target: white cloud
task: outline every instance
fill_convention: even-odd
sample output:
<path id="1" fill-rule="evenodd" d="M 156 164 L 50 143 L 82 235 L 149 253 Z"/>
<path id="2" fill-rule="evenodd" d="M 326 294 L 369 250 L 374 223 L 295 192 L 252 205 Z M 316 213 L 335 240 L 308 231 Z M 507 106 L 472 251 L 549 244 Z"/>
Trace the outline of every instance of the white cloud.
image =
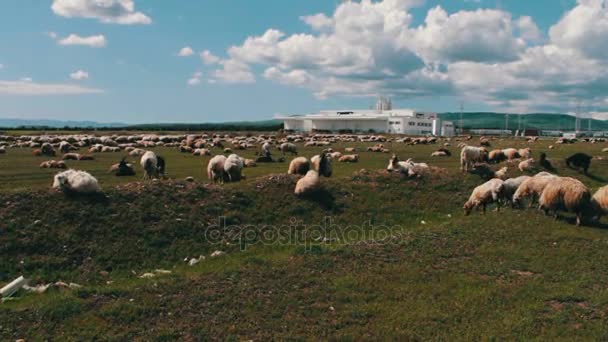
<path id="1" fill-rule="evenodd" d="M 77 45 L 90 47 L 97 48 L 105 47 L 107 43 L 106 39 L 104 35 L 97 35 L 82 37 L 76 34 L 72 34 L 62 39 L 58 40 L 59 45 L 70 46 Z"/>
<path id="2" fill-rule="evenodd" d="M 214 55 L 208 50 L 204 50 L 200 55 L 201 59 L 202 59 L 204 64 L 210 65 L 219 63 L 221 59 L 218 57 Z"/>
<path id="3" fill-rule="evenodd" d="M 304 22 L 310 26 L 315 30 L 319 31 L 323 31 L 329 29 L 333 26 L 333 20 L 322 13 L 317 13 L 319 14 L 308 16 L 301 16 L 300 19 Z"/>
<path id="4" fill-rule="evenodd" d="M 187 84 L 191 86 L 195 86 L 201 84 L 202 72 L 198 71 L 194 73 L 190 79 L 188 79 Z"/>
<path id="5" fill-rule="evenodd" d="M 215 80 L 224 83 L 234 84 L 241 83 L 246 84 L 255 82 L 255 77 L 251 71 L 248 65 L 237 60 L 230 59 L 218 62 L 222 65 L 222 68 L 214 71 L 213 74 Z"/>
<path id="6" fill-rule="evenodd" d="M 31 82 L 33 81 L 31 77 L 21 77 L 19 80 L 22 82 Z"/>
<path id="7" fill-rule="evenodd" d="M 51 39 L 56 40 L 58 37 L 57 33 L 52 31 L 47 31 L 49 32 L 44 32 L 44 34 L 51 38 Z"/>
<path id="8" fill-rule="evenodd" d="M 178 56 L 181 57 L 188 57 L 193 55 L 194 53 L 193 49 L 189 46 L 185 46 L 187 47 L 183 47 L 178 53 Z"/>
<path id="9" fill-rule="evenodd" d="M 0 70 L 4 69 L 4 64 L 0 63 Z"/>
<path id="10" fill-rule="evenodd" d="M 78 70 L 70 74 L 70 78 L 74 80 L 85 80 L 89 78 L 89 73 L 85 71 L 82 70 Z"/>
<path id="11" fill-rule="evenodd" d="M 0 95 L 32 95 L 30 96 L 39 95 L 72 95 L 85 94 L 102 93 L 103 91 L 98 89 L 85 87 L 77 85 L 69 84 L 38 83 L 30 81 L 4 81 L 0 80 Z"/>
<path id="12" fill-rule="evenodd" d="M 133 0 L 53 0 L 51 8 L 54 13 L 60 16 L 71 18 L 75 17 L 80 18 L 87 18 L 96 19 L 103 23 L 109 23 L 129 25 L 134 24 L 149 24 L 152 22 L 151 18 L 140 12 L 135 11 L 135 5 Z"/>

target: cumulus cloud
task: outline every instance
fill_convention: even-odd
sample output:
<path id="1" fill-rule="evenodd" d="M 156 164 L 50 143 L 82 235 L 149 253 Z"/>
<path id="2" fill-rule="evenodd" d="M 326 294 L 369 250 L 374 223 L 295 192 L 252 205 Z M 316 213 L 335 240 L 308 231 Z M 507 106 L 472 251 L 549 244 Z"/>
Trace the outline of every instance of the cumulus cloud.
<path id="1" fill-rule="evenodd" d="M 564 110 L 580 100 L 608 109 L 608 50 L 603 48 L 608 42 L 608 0 L 581 0 L 546 32 L 541 31 L 530 16 L 513 16 L 508 11 L 491 9 L 463 10 L 451 13 L 439 6 L 429 9 L 422 24 L 414 25 L 410 9 L 423 2 L 408 0 L 360 1 L 340 2 L 332 15 L 318 14 L 302 16 L 301 20 L 311 27 L 311 32 L 287 34 L 276 28 L 270 28 L 258 35 L 253 35 L 227 49 L 225 60 L 205 51 L 200 55 L 205 64 L 218 65 L 209 82 L 250 83 L 255 81 L 254 70 L 261 70 L 265 79 L 285 85 L 308 89 L 319 98 L 335 96 L 374 96 L 382 94 L 406 98 L 426 96 L 452 96 L 484 102 L 499 109 L 527 108 Z"/>
<path id="2" fill-rule="evenodd" d="M 152 22 L 151 18 L 140 12 L 135 11 L 135 4 L 133 0 L 53 0 L 51 8 L 54 13 L 60 16 L 71 18 L 85 18 L 96 19 L 103 23 L 110 23 L 127 25 L 138 24 L 149 24 Z"/>
<path id="3" fill-rule="evenodd" d="M 204 50 L 200 55 L 201 58 L 204 64 L 210 65 L 219 63 L 221 59 L 218 57 L 214 55 L 208 50 Z"/>
<path id="4" fill-rule="evenodd" d="M 185 47 L 184 47 L 178 52 L 178 56 L 181 57 L 188 57 L 193 55 L 194 53 L 193 49 L 191 47 L 187 46 Z"/>
<path id="5" fill-rule="evenodd" d="M 75 45 L 86 46 L 94 48 L 99 48 L 104 47 L 108 44 L 104 35 L 98 35 L 88 36 L 82 37 L 76 34 L 72 34 L 62 39 L 58 40 L 58 44 L 65 46 L 73 46 Z"/>
<path id="6" fill-rule="evenodd" d="M 0 95 L 28 95 L 32 96 L 37 95 L 70 95 L 87 94 L 102 93 L 103 91 L 99 89 L 85 87 L 78 85 L 68 84 L 38 83 L 31 81 L 31 78 L 30 81 L 25 81 L 21 80 L 17 81 L 6 81 L 0 80 Z"/>
<path id="7" fill-rule="evenodd" d="M 71 79 L 80 81 L 81 80 L 85 80 L 89 78 L 89 73 L 85 71 L 81 70 L 78 70 L 70 74 L 70 77 Z"/>
<path id="8" fill-rule="evenodd" d="M 187 84 L 191 86 L 195 86 L 201 84 L 202 72 L 198 71 L 193 74 L 189 80 L 188 78 Z"/>
<path id="9" fill-rule="evenodd" d="M 4 64 L 0 63 L 0 70 L 4 69 Z"/>

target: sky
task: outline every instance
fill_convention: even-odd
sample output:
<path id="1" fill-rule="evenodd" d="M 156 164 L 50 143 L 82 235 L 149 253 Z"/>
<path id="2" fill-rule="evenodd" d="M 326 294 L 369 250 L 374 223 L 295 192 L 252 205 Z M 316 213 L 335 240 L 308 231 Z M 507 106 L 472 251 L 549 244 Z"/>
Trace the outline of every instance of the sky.
<path id="1" fill-rule="evenodd" d="M 368 109 L 379 95 L 391 96 L 395 107 L 441 112 L 458 111 L 461 103 L 466 111 L 571 112 L 578 110 L 603 118 L 608 110 L 608 0 L 366 0 L 354 1 L 320 0 L 293 1 L 277 0 L 3 0 L 0 15 L 0 118 L 79 120 L 134 123 L 177 122 L 213 122 L 268 119 L 278 114 L 303 114 L 325 109 Z"/>

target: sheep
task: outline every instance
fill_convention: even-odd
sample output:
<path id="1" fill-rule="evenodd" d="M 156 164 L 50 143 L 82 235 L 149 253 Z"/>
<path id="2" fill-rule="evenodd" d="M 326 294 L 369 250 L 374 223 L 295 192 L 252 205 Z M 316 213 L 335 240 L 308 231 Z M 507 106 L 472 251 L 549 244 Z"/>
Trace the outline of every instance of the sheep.
<path id="1" fill-rule="evenodd" d="M 214 181 L 212 182 L 220 181 L 222 184 L 224 180 L 225 169 L 224 171 L 224 165 L 227 158 L 222 155 L 217 155 L 210 159 L 207 167 L 207 171 L 208 179 Z"/>
<path id="2" fill-rule="evenodd" d="M 40 149 L 34 149 L 32 152 L 33 156 L 42 156 L 42 150 Z"/>
<path id="3" fill-rule="evenodd" d="M 239 156 L 235 154 L 230 154 L 226 159 L 224 163 L 224 171 L 227 176 L 229 181 L 232 182 L 240 181 L 243 177 L 242 175 L 243 163 L 243 159 L 239 157 Z"/>
<path id="4" fill-rule="evenodd" d="M 341 156 L 338 160 L 340 162 L 347 162 L 354 163 L 358 162 L 359 158 L 359 155 L 357 154 L 348 154 L 350 155 L 345 155 Z"/>
<path id="5" fill-rule="evenodd" d="M 539 162 L 540 166 L 549 171 L 554 172 L 555 170 L 550 161 L 546 159 L 546 153 L 542 152 L 541 151 Z"/>
<path id="6" fill-rule="evenodd" d="M 592 197 L 592 204 L 595 211 L 595 220 L 599 219 L 603 215 L 608 215 L 608 185 L 603 187 L 602 187 L 596 191 Z"/>
<path id="7" fill-rule="evenodd" d="M 569 177 L 559 177 L 546 185 L 539 199 L 539 209 L 543 211 L 547 216 L 551 210 L 554 214 L 557 219 L 557 210 L 563 210 L 576 213 L 576 225 L 579 227 L 585 215 L 591 208 L 591 194 L 589 190 L 583 183 L 576 179 Z"/>
<path id="8" fill-rule="evenodd" d="M 524 180 L 518 188 L 513 196 L 513 204 L 516 206 L 521 206 L 523 199 L 527 197 L 531 197 L 530 207 L 539 196 L 540 196 L 544 189 L 549 183 L 558 177 L 547 172 L 541 172 L 528 179 Z"/>
<path id="9" fill-rule="evenodd" d="M 231 154 L 233 153 L 232 149 L 228 148 L 224 148 L 223 153 L 226 154 Z"/>
<path id="10" fill-rule="evenodd" d="M 508 149 L 503 149 L 502 151 L 505 156 L 509 161 L 512 160 L 520 158 L 519 152 L 517 149 L 513 148 L 506 148 Z"/>
<path id="11" fill-rule="evenodd" d="M 244 167 L 256 167 L 257 165 L 255 161 L 251 159 L 244 159 L 244 163 L 243 161 Z"/>
<path id="12" fill-rule="evenodd" d="M 460 158 L 461 172 L 467 172 L 470 165 L 471 166 L 476 162 L 488 162 L 488 154 L 487 150 L 483 147 L 464 146 L 461 151 Z"/>
<path id="13" fill-rule="evenodd" d="M 209 149 L 203 148 L 198 148 L 194 150 L 192 154 L 195 156 L 207 156 L 211 155 L 211 153 Z"/>
<path id="14" fill-rule="evenodd" d="M 436 151 L 431 154 L 431 157 L 447 157 L 448 155 L 443 151 Z"/>
<path id="15" fill-rule="evenodd" d="M 142 155 L 146 153 L 146 151 L 142 149 L 138 148 L 135 148 L 129 152 L 129 156 L 136 157 L 142 156 Z"/>
<path id="16" fill-rule="evenodd" d="M 499 198 L 500 193 L 502 192 L 503 182 L 501 179 L 494 178 L 481 185 L 477 187 L 472 191 L 471 195 L 468 200 L 463 207 L 465 215 L 469 215 L 473 209 L 477 209 L 481 206 L 484 214 L 486 211 L 486 206 L 491 203 L 497 203 Z M 499 210 L 499 206 L 497 206 L 497 210 Z"/>
<path id="17" fill-rule="evenodd" d="M 297 195 L 301 195 L 308 194 L 315 191 L 319 188 L 320 184 L 320 180 L 319 173 L 314 170 L 309 170 L 306 175 L 297 181 L 294 192 Z"/>
<path id="18" fill-rule="evenodd" d="M 78 153 L 65 153 L 62 158 L 62 160 L 79 160 L 80 156 Z"/>
<path id="19" fill-rule="evenodd" d="M 69 169 L 71 170 L 64 171 L 55 175 L 52 187 L 62 191 L 65 193 L 78 193 L 82 194 L 95 193 L 100 191 L 99 185 L 97 179 L 88 173 L 84 171 Z"/>
<path id="20" fill-rule="evenodd" d="M 391 172 L 398 171 L 403 174 L 406 174 L 410 177 L 416 176 L 420 177 L 425 175 L 430 171 L 429 166 L 425 163 L 414 163 L 411 158 L 406 161 L 399 161 L 399 160 L 396 154 L 393 154 L 391 158 L 387 167 L 387 171 Z"/>
<path id="21" fill-rule="evenodd" d="M 503 185 L 502 192 L 501 190 L 500 196 L 501 200 L 505 203 L 511 203 L 512 207 L 514 207 L 513 198 L 514 194 L 523 182 L 531 178 L 530 176 L 525 175 L 514 178 L 511 178 L 504 180 Z"/>
<path id="22" fill-rule="evenodd" d="M 68 142 L 66 141 L 61 141 L 59 145 L 59 150 L 63 153 L 67 153 L 74 150 L 78 150 Z"/>
<path id="23" fill-rule="evenodd" d="M 588 170 L 589 167 L 591 162 L 592 156 L 582 153 L 575 153 L 575 154 L 567 158 L 566 161 L 567 166 L 574 169 L 582 168 L 584 174 L 587 174 Z"/>
<path id="24" fill-rule="evenodd" d="M 337 151 L 335 152 L 333 152 L 329 153 L 329 157 L 332 159 L 336 159 L 337 160 L 342 157 L 342 153 Z"/>
<path id="25" fill-rule="evenodd" d="M 87 161 L 94 160 L 94 156 L 93 156 L 89 154 L 79 154 L 78 156 L 78 160 L 81 161 Z"/>
<path id="26" fill-rule="evenodd" d="M 529 148 L 518 149 L 518 153 L 520 157 L 520 158 L 525 159 L 529 159 L 531 156 L 531 149 Z"/>
<path id="27" fill-rule="evenodd" d="M 523 161 L 522 161 L 518 164 L 518 168 L 521 172 L 532 171 L 535 167 L 535 160 L 532 158 L 530 158 Z"/>
<path id="28" fill-rule="evenodd" d="M 507 159 L 503 151 L 499 149 L 497 149 L 489 152 L 489 156 L 488 159 L 490 163 L 499 163 Z"/>
<path id="29" fill-rule="evenodd" d="M 298 155 L 297 148 L 297 147 L 295 144 L 291 143 L 282 143 L 279 147 L 279 148 L 283 155 L 288 152 L 294 155 Z"/>
<path id="30" fill-rule="evenodd" d="M 131 176 L 135 175 L 135 172 L 132 164 L 127 162 L 126 161 L 124 157 L 119 163 L 112 165 L 109 171 L 107 172 L 112 173 L 119 177 L 122 176 Z"/>
<path id="31" fill-rule="evenodd" d="M 6 150 L 4 146 L 0 146 L 0 154 L 5 154 L 6 152 Z"/>
<path id="32" fill-rule="evenodd" d="M 347 153 L 352 153 L 357 152 L 357 149 L 354 147 L 348 147 L 343 150 Z"/>
<path id="33" fill-rule="evenodd" d="M 159 176 L 164 178 L 165 176 L 166 165 L 165 160 L 162 156 L 158 156 L 157 154 L 157 172 Z"/>
<path id="34" fill-rule="evenodd" d="M 144 180 L 148 179 L 157 178 L 158 176 L 158 161 L 157 157 L 155 153 L 151 151 L 147 151 L 140 159 L 140 164 L 144 170 Z"/>
<path id="35" fill-rule="evenodd" d="M 504 167 L 495 172 L 494 177 L 500 179 L 504 181 L 505 180 L 508 178 L 507 171 L 508 173 L 508 167 Z"/>
<path id="36" fill-rule="evenodd" d="M 55 156 L 56 154 L 56 153 L 53 147 L 50 143 L 47 142 L 42 144 L 40 150 L 41 154 L 47 156 Z"/>
<path id="37" fill-rule="evenodd" d="M 331 159 L 327 153 L 321 153 L 320 155 L 316 155 L 312 157 L 310 161 L 311 163 L 311 168 L 319 173 L 320 176 L 331 177 L 332 173 L 332 164 Z"/>
<path id="38" fill-rule="evenodd" d="M 291 174 L 297 174 L 304 175 L 310 170 L 311 166 L 310 162 L 307 158 L 303 157 L 297 157 L 292 160 L 289 165 L 288 172 L 286 173 Z"/>
<path id="39" fill-rule="evenodd" d="M 486 163 L 475 163 L 472 169 L 468 170 L 467 172 L 471 174 L 477 175 L 481 178 L 487 180 L 494 178 L 495 178 L 496 174 L 496 172 Z"/>
<path id="40" fill-rule="evenodd" d="M 269 142 L 265 142 L 262 146 L 262 156 L 267 156 L 268 158 L 271 154 L 270 150 L 271 148 L 271 146 Z"/>
<path id="41" fill-rule="evenodd" d="M 42 162 L 40 165 L 40 168 L 50 168 L 67 169 L 67 165 L 62 161 L 49 160 L 49 161 Z"/>

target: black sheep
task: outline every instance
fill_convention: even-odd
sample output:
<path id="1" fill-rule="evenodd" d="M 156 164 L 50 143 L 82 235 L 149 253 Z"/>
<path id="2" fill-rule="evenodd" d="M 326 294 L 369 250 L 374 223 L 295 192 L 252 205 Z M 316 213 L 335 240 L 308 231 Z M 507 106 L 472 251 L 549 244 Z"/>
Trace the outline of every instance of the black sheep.
<path id="1" fill-rule="evenodd" d="M 585 175 L 586 174 L 590 165 L 592 157 L 584 153 L 576 153 L 566 159 L 566 164 L 571 168 L 582 168 Z"/>
<path id="2" fill-rule="evenodd" d="M 553 172 L 555 171 L 555 169 L 552 165 L 550 161 L 546 159 L 546 153 L 542 152 L 541 151 L 539 163 L 541 166 L 542 167 L 547 170 Z"/>

